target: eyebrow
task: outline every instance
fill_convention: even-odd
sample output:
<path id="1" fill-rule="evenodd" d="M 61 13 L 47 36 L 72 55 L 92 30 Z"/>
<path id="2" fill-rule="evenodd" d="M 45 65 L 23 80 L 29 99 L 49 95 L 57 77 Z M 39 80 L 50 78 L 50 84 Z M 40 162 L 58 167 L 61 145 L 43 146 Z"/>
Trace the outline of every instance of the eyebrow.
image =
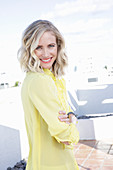
<path id="1" fill-rule="evenodd" d="M 58 44 L 53 42 L 48 44 L 49 45 L 53 44 L 56 45 Z M 43 45 L 38 44 L 37 47 L 39 46 L 42 47 Z"/>

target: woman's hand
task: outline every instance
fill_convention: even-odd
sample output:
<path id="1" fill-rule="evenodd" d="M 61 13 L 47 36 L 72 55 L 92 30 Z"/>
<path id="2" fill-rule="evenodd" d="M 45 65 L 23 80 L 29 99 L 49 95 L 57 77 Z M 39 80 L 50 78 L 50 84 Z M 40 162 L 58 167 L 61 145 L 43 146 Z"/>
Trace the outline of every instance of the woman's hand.
<path id="1" fill-rule="evenodd" d="M 69 116 L 67 115 L 65 111 L 59 111 L 60 116 L 58 117 L 60 121 L 64 122 L 68 124 L 73 123 L 76 125 L 77 123 L 77 119 L 73 114 L 69 114 Z M 66 145 L 70 145 L 71 144 L 67 141 L 63 142 L 60 142 Z"/>
<path id="2" fill-rule="evenodd" d="M 65 111 L 59 111 L 60 116 L 58 117 L 60 121 L 64 122 L 68 124 L 73 123 L 76 125 L 77 123 L 77 119 L 73 114 L 69 114 L 69 116 L 67 115 Z"/>
<path id="3" fill-rule="evenodd" d="M 60 142 L 66 145 L 70 145 L 71 144 L 67 141 L 63 142 L 62 141 Z"/>
<path id="4" fill-rule="evenodd" d="M 68 116 L 65 111 L 59 111 L 60 116 L 58 117 L 61 122 L 66 122 L 64 123 L 70 124 L 71 122 L 70 123 L 70 118 Z"/>
<path id="5" fill-rule="evenodd" d="M 77 125 L 78 121 L 76 117 L 74 116 L 76 115 L 70 114 L 69 115 L 70 122 L 76 125 Z"/>

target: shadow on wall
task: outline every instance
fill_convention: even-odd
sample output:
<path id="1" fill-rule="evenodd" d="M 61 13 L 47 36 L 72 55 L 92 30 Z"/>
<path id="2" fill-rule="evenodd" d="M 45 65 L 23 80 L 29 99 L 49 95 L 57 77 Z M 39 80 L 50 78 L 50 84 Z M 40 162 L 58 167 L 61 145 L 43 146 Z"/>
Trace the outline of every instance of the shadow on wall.
<path id="1" fill-rule="evenodd" d="M 4 126 L 0 125 L 0 170 L 4 170 L 8 169 L 6 168 L 10 166 L 12 167 L 15 163 L 16 162 L 21 160 L 21 153 L 20 138 L 20 134 L 18 130 Z"/>
<path id="2" fill-rule="evenodd" d="M 68 97 L 69 95 L 68 99 L 69 97 L 69 102 L 71 107 L 75 114 L 78 114 L 79 112 L 79 107 L 78 100 L 77 93 L 73 91 L 72 93 L 72 91 L 68 91 Z"/>
<path id="3" fill-rule="evenodd" d="M 100 85 L 92 86 L 89 88 L 79 89 L 76 91 L 69 90 L 68 93 L 70 100 L 75 109 L 74 110 L 76 113 L 77 111 L 80 116 L 82 115 L 91 114 L 109 113 L 113 113 L 113 84 L 107 84 L 103 85 Z"/>

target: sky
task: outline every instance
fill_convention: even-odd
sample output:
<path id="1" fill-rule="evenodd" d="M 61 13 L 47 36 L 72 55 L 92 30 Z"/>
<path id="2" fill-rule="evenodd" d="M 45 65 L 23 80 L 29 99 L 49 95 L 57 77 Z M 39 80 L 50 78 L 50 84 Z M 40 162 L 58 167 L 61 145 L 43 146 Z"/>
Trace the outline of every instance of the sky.
<path id="1" fill-rule="evenodd" d="M 107 64 L 113 64 L 113 0 L 53 0 L 40 0 L 42 1 L 36 0 L 3 0 L 5 1 L 0 0 L 0 73 L 5 72 L 18 74 L 21 72 L 19 64 L 17 58 L 17 52 L 20 47 L 22 34 L 25 28 L 34 21 L 38 19 L 46 19 L 51 21 L 60 31 L 63 35 L 65 39 L 66 43 L 66 50 L 68 55 L 69 61 L 69 67 L 73 67 L 79 62 L 92 56 L 98 67 Z"/>

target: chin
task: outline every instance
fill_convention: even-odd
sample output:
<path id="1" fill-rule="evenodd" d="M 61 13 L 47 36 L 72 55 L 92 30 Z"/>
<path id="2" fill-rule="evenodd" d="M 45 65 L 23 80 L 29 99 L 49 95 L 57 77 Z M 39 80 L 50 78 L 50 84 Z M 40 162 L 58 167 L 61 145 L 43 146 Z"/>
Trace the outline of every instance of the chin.
<path id="1" fill-rule="evenodd" d="M 54 64 L 52 63 L 50 64 L 41 64 L 41 67 L 45 69 L 51 69 L 52 65 Z"/>

